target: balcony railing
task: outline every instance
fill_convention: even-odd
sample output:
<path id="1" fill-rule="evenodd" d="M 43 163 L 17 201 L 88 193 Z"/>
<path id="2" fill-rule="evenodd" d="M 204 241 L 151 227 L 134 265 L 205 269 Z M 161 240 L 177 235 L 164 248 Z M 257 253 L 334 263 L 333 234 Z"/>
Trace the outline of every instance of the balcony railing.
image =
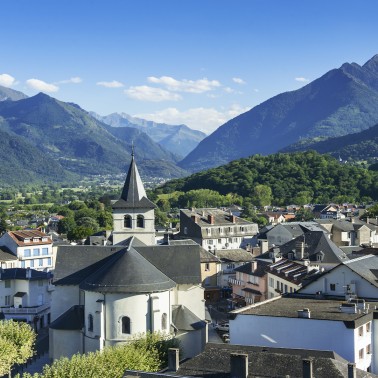
<path id="1" fill-rule="evenodd" d="M 16 307 L 18 308 L 12 307 L 0 307 L 0 312 L 2 312 L 5 314 L 37 314 L 49 308 L 50 306 L 51 305 L 47 303 L 37 307 Z"/>

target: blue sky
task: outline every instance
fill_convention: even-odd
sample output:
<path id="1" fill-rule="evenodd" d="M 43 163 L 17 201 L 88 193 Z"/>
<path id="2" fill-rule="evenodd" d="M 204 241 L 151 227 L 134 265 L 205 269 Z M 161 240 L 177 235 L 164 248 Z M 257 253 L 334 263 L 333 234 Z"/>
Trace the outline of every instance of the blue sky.
<path id="1" fill-rule="evenodd" d="M 299 88 L 345 62 L 363 64 L 378 52 L 378 1 L 374 0 L 161 0 L 109 0 L 105 1 L 89 0 L 0 0 L 0 84 L 23 92 L 30 96 L 42 91 L 62 101 L 75 102 L 85 109 L 105 115 L 115 112 L 122 112 L 147 119 L 174 124 L 184 123 L 191 127 L 209 133 L 228 120 L 277 94 Z"/>

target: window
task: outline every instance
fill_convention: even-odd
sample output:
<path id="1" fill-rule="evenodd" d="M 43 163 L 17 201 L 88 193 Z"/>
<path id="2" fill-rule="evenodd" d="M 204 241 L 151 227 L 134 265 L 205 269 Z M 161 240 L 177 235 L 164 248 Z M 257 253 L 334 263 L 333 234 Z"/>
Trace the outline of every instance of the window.
<path id="1" fill-rule="evenodd" d="M 121 318 L 122 324 L 122 333 L 125 334 L 130 334 L 131 332 L 131 325 L 130 318 L 126 316 L 125 316 Z"/>
<path id="2" fill-rule="evenodd" d="M 359 350 L 359 359 L 363 359 L 364 357 L 364 349 L 363 348 Z"/>
<path id="3" fill-rule="evenodd" d="M 284 292 L 287 293 L 288 291 L 288 287 L 285 283 L 284 288 Z"/>
<path id="4" fill-rule="evenodd" d="M 124 228 L 131 228 L 132 226 L 132 220 L 130 215 L 125 215 L 124 218 Z"/>
<path id="5" fill-rule="evenodd" d="M 30 260 L 30 268 L 34 268 L 34 260 Z"/>
<path id="6" fill-rule="evenodd" d="M 213 245 L 213 240 L 208 240 L 208 245 Z"/>
<path id="7" fill-rule="evenodd" d="M 273 278 L 269 278 L 269 287 L 272 287 L 273 289 L 274 285 L 274 279 Z"/>
<path id="8" fill-rule="evenodd" d="M 359 336 L 363 336 L 363 326 L 362 326 L 358 328 L 358 330 Z"/>
<path id="9" fill-rule="evenodd" d="M 50 266 L 52 265 L 52 259 L 49 257 L 47 260 L 47 265 Z"/>
<path id="10" fill-rule="evenodd" d="M 11 281 L 9 280 L 5 280 L 4 283 L 5 286 L 3 287 L 7 288 L 11 288 Z"/>
<path id="11" fill-rule="evenodd" d="M 24 259 L 22 262 L 21 260 L 21 268 L 25 268 L 26 266 Z"/>
<path id="12" fill-rule="evenodd" d="M 330 284 L 330 291 L 335 291 L 336 289 L 336 284 Z"/>
<path id="13" fill-rule="evenodd" d="M 221 244 L 222 243 L 222 239 L 218 239 L 218 244 Z"/>
<path id="14" fill-rule="evenodd" d="M 10 306 L 11 304 L 11 297 L 10 295 L 6 295 L 5 298 L 5 306 Z"/>
<path id="15" fill-rule="evenodd" d="M 38 264 L 40 267 L 43 266 L 43 259 L 38 259 Z"/>
<path id="16" fill-rule="evenodd" d="M 366 354 L 371 354 L 371 344 L 370 344 L 366 346 Z"/>
<path id="17" fill-rule="evenodd" d="M 42 248 L 42 255 L 48 255 L 48 248 Z"/>
<path id="18" fill-rule="evenodd" d="M 212 229 L 208 228 L 205 230 L 207 231 L 207 235 L 211 235 L 211 230 Z"/>
<path id="19" fill-rule="evenodd" d="M 31 250 L 29 249 L 25 249 L 24 252 L 24 257 L 31 257 Z"/>
<path id="20" fill-rule="evenodd" d="M 88 316 L 88 330 L 89 332 L 93 332 L 93 316 L 94 315 L 90 314 Z"/>
<path id="21" fill-rule="evenodd" d="M 144 225 L 144 219 L 143 215 L 138 215 L 137 218 L 137 227 L 142 228 L 146 227 Z"/>
<path id="22" fill-rule="evenodd" d="M 210 269 L 210 264 L 209 263 L 205 263 L 205 271 L 209 271 Z"/>
<path id="23" fill-rule="evenodd" d="M 161 327 L 163 331 L 166 331 L 167 329 L 167 314 L 165 313 L 162 314 L 161 323 Z"/>
<path id="24" fill-rule="evenodd" d="M 368 322 L 366 325 L 366 332 L 371 332 L 371 322 Z"/>
<path id="25" fill-rule="evenodd" d="M 223 228 L 220 227 L 219 230 L 219 234 L 222 235 L 223 235 Z"/>
<path id="26" fill-rule="evenodd" d="M 34 250 L 33 248 L 33 256 L 39 256 L 40 254 L 40 249 L 39 248 L 35 248 Z"/>

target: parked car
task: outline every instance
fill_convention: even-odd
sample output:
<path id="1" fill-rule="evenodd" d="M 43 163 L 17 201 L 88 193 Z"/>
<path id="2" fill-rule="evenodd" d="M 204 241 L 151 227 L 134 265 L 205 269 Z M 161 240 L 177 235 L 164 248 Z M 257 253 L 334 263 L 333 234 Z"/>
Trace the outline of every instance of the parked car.
<path id="1" fill-rule="evenodd" d="M 220 324 L 216 324 L 214 328 L 219 331 L 228 332 L 229 330 L 229 323 L 222 323 Z"/>

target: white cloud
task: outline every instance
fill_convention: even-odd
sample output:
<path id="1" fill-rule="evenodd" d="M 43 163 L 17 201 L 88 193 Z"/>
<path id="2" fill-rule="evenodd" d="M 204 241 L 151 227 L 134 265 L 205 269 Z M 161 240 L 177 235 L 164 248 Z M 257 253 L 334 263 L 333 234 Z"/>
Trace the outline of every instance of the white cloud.
<path id="1" fill-rule="evenodd" d="M 229 87 L 225 87 L 224 90 L 226 93 L 234 93 L 235 92 L 234 89 L 233 89 Z"/>
<path id="2" fill-rule="evenodd" d="M 72 78 L 65 80 L 60 81 L 55 83 L 56 84 L 77 84 L 82 82 L 82 79 L 79 77 L 72 77 Z"/>
<path id="3" fill-rule="evenodd" d="M 163 89 L 146 86 L 135 86 L 123 91 L 130 97 L 134 99 L 145 101 L 157 102 L 166 101 L 177 101 L 182 98 L 179 94 L 172 93 Z"/>
<path id="4" fill-rule="evenodd" d="M 165 86 L 168 90 L 172 91 L 194 93 L 201 93 L 209 91 L 221 86 L 220 82 L 216 80 L 209 80 L 205 78 L 197 80 L 189 80 L 185 79 L 181 80 L 177 80 L 171 77 L 167 76 L 163 76 L 159 78 L 151 76 L 147 78 L 148 82 Z"/>
<path id="5" fill-rule="evenodd" d="M 104 81 L 97 82 L 96 85 L 97 85 L 109 88 L 119 88 L 124 86 L 124 84 L 118 81 L 113 80 L 113 81 L 108 82 Z"/>
<path id="6" fill-rule="evenodd" d="M 236 77 L 232 78 L 233 81 L 238 84 L 246 84 L 246 83 L 243 79 Z"/>
<path id="7" fill-rule="evenodd" d="M 30 79 L 26 81 L 27 85 L 33 89 L 43 92 L 51 93 L 53 92 L 57 92 L 59 89 L 59 87 L 53 84 L 50 84 L 38 79 Z"/>
<path id="8" fill-rule="evenodd" d="M 250 109 L 248 108 L 243 108 L 238 105 L 234 105 L 229 108 L 222 111 L 219 111 L 213 108 L 205 108 L 201 107 L 197 108 L 193 108 L 183 111 L 181 111 L 174 107 L 168 108 L 149 114 L 137 114 L 135 117 L 152 120 L 156 122 L 172 124 L 185 124 L 194 129 L 200 130 L 208 134 L 212 132 L 227 121 Z"/>
<path id="9" fill-rule="evenodd" d="M 15 78 L 8 74 L 0 74 L 0 85 L 6 87 L 10 87 L 15 84 Z"/>
<path id="10" fill-rule="evenodd" d="M 299 82 L 309 82 L 309 79 L 302 77 L 296 77 L 295 80 Z"/>

